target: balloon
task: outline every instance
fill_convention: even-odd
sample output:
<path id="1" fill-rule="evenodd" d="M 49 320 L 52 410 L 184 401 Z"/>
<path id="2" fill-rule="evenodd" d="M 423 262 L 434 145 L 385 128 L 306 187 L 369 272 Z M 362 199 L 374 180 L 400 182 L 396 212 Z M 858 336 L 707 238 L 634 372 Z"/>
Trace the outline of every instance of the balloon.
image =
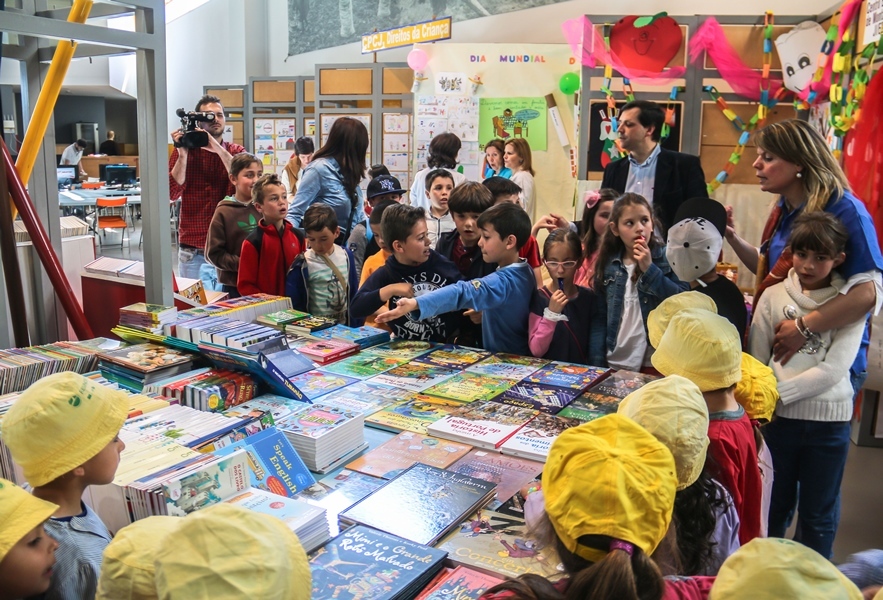
<path id="1" fill-rule="evenodd" d="M 424 69 L 428 63 L 429 57 L 422 49 L 415 48 L 410 51 L 407 57 L 407 63 L 412 70 L 416 71 L 420 71 Z"/>
<path id="2" fill-rule="evenodd" d="M 580 87 L 580 77 L 575 73 L 570 72 L 563 75 L 559 82 L 559 87 L 562 93 L 568 95 L 576 93 Z"/>

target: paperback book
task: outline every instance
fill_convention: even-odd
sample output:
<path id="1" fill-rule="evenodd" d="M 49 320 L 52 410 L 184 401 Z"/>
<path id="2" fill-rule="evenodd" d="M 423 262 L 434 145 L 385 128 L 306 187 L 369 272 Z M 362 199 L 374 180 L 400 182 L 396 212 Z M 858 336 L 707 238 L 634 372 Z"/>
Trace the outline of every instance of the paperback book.
<path id="1" fill-rule="evenodd" d="M 314 367 L 311 361 L 294 350 L 286 349 L 266 355 L 262 353 L 253 354 L 224 347 L 208 344 L 199 344 L 200 352 L 216 365 L 237 370 L 243 370 L 255 376 L 262 382 L 268 386 L 273 393 L 304 402 L 309 402 L 309 398 L 293 381 L 294 377 Z"/>
<path id="2" fill-rule="evenodd" d="M 579 394 L 579 390 L 555 387 L 534 383 L 520 382 L 496 397 L 494 401 L 510 405 L 534 409 L 551 414 L 557 414 Z"/>
<path id="3" fill-rule="evenodd" d="M 584 393 L 576 398 L 564 409 L 558 413 L 558 416 L 577 419 L 584 422 L 593 420 L 603 416 L 617 412 L 620 403 L 623 398 L 601 394 L 589 391 Z"/>
<path id="4" fill-rule="evenodd" d="M 505 454 L 509 454 L 519 457 L 545 462 L 550 448 L 555 439 L 566 429 L 580 425 L 582 421 L 575 419 L 541 413 L 533 419 L 502 444 L 500 451 Z"/>
<path id="5" fill-rule="evenodd" d="M 524 381 L 528 382 L 583 391 L 606 375 L 611 369 L 553 361 L 526 378 Z"/>
<path id="6" fill-rule="evenodd" d="M 225 457 L 218 457 L 210 462 L 203 464 L 196 470 L 169 480 L 162 485 L 163 494 L 165 498 L 167 514 L 171 516 L 185 516 L 194 511 L 220 502 L 249 487 L 249 477 L 247 456 L 243 449 Z"/>
<path id="7" fill-rule="evenodd" d="M 421 394 L 415 394 L 405 401 L 385 408 L 366 417 L 365 422 L 368 426 L 389 431 L 409 431 L 421 434 L 426 434 L 429 425 L 447 416 L 453 411 L 461 407 L 462 403 L 452 400 L 433 397 Z"/>
<path id="8" fill-rule="evenodd" d="M 455 375 L 444 381 L 424 390 L 427 395 L 442 397 L 466 403 L 481 400 L 488 400 L 497 396 L 509 389 L 514 384 L 511 380 L 479 374 L 463 372 Z"/>
<path id="9" fill-rule="evenodd" d="M 296 497 L 326 510 L 329 525 L 332 535 L 336 535 L 339 529 L 338 520 L 339 513 L 345 510 L 384 484 L 385 480 L 346 469 L 344 469 L 335 475 L 329 475 L 313 485 L 306 488 L 298 494 Z"/>
<path id="10" fill-rule="evenodd" d="M 474 449 L 446 469 L 493 483 L 497 486 L 495 499 L 489 506 L 493 508 L 500 505 L 541 474 L 544 466 L 541 462 L 506 455 L 491 451 L 479 449 Z"/>
<path id="11" fill-rule="evenodd" d="M 330 392 L 346 386 L 357 381 L 357 379 L 336 374 L 315 370 L 311 370 L 290 378 L 290 382 L 301 391 L 308 400 L 313 401 Z"/>
<path id="12" fill-rule="evenodd" d="M 446 468 L 470 451 L 471 447 L 467 445 L 406 431 L 399 434 L 383 444 L 363 455 L 347 465 L 349 469 L 385 479 L 391 479 L 415 463 L 421 463 L 440 468 Z"/>
<path id="13" fill-rule="evenodd" d="M 299 346 L 298 351 L 320 365 L 327 364 L 358 353 L 360 348 L 357 344 L 336 340 L 328 339 L 330 340 L 320 340 L 308 342 Z"/>
<path id="14" fill-rule="evenodd" d="M 311 315 L 289 324 L 285 325 L 284 331 L 287 333 L 292 333 L 300 335 L 312 335 L 319 331 L 330 328 L 337 324 L 336 320 L 325 317 Z"/>
<path id="15" fill-rule="evenodd" d="M 360 381 L 331 392 L 322 397 L 322 403 L 352 408 L 360 410 L 369 414 L 397 403 L 401 403 L 413 395 L 410 391 L 370 381 Z"/>
<path id="16" fill-rule="evenodd" d="M 622 398 L 642 387 L 651 381 L 659 378 L 655 376 L 629 371 L 622 370 L 613 372 L 607 377 L 591 387 L 588 391 L 600 394 Z"/>
<path id="17" fill-rule="evenodd" d="M 437 348 L 419 357 L 414 359 L 414 362 L 459 370 L 489 357 L 492 353 L 482 350 L 461 346 L 448 344 Z"/>
<path id="18" fill-rule="evenodd" d="M 389 357 L 390 358 L 400 359 L 404 362 L 410 361 L 424 354 L 438 345 L 431 342 L 413 340 L 394 340 L 389 342 L 368 348 L 364 350 L 365 353 Z"/>
<path id="19" fill-rule="evenodd" d="M 482 594 L 492 587 L 502 582 L 502 578 L 477 571 L 461 565 L 457 567 L 434 585 L 419 595 L 415 600 L 478 600 Z"/>
<path id="20" fill-rule="evenodd" d="M 528 357 L 505 353 L 497 353 L 482 361 L 467 367 L 468 372 L 520 381 L 531 375 L 550 361 L 544 359 Z"/>
<path id="21" fill-rule="evenodd" d="M 241 493 L 228 498 L 225 503 L 242 507 L 252 511 L 272 516 L 280 520 L 297 535 L 305 551 L 309 553 L 328 541 L 331 537 L 326 517 L 325 510 L 301 500 L 285 497 L 259 489 L 249 488 Z"/>
<path id="22" fill-rule="evenodd" d="M 415 392 L 420 392 L 455 375 L 457 371 L 450 369 L 411 362 L 399 366 L 374 377 L 370 381 L 402 388 Z"/>
<path id="23" fill-rule="evenodd" d="M 257 318 L 257 322 L 274 328 L 279 330 L 284 331 L 286 325 L 289 325 L 311 316 L 307 313 L 291 309 L 284 310 L 262 315 Z"/>
<path id="24" fill-rule="evenodd" d="M 401 365 L 407 361 L 380 356 L 362 353 L 355 356 L 352 356 L 323 367 L 322 371 L 339 374 L 357 379 L 367 379 Z"/>
<path id="25" fill-rule="evenodd" d="M 480 401 L 465 405 L 427 427 L 428 434 L 472 445 L 481 448 L 496 449 L 537 414 L 536 410 L 489 401 Z"/>
<path id="26" fill-rule="evenodd" d="M 189 367 L 192 362 L 192 355 L 160 345 L 151 343 L 144 343 L 99 353 L 99 359 L 142 374 L 149 373 L 175 367 Z"/>

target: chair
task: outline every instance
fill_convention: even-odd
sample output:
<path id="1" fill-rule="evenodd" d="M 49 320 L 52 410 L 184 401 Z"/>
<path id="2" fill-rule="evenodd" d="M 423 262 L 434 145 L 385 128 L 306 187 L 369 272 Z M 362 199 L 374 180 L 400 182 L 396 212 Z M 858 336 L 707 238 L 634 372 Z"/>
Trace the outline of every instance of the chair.
<path id="1" fill-rule="evenodd" d="M 121 250 L 125 239 L 125 231 L 129 226 L 125 218 L 128 211 L 128 202 L 126 197 L 110 198 L 100 197 L 96 199 L 96 220 L 95 218 L 96 229 L 106 235 L 103 230 L 110 229 L 121 229 Z"/>

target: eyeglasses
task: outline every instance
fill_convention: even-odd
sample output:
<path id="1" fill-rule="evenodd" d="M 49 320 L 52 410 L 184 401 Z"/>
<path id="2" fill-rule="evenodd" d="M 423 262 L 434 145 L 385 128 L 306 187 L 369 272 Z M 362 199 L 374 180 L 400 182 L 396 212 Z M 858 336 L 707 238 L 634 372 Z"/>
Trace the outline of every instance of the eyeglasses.
<path id="1" fill-rule="evenodd" d="M 553 270 L 562 267 L 566 269 L 574 268 L 577 264 L 577 261 L 567 261 L 563 262 L 549 261 L 544 261 L 544 263 L 548 268 Z"/>

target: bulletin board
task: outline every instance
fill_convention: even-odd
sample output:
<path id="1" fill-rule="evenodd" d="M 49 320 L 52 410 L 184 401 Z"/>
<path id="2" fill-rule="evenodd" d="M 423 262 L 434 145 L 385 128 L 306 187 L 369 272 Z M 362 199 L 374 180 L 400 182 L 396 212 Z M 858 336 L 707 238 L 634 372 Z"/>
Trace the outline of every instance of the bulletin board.
<path id="1" fill-rule="evenodd" d="M 265 172 L 274 172 L 280 175 L 293 155 L 295 141 L 302 136 L 313 137 L 317 148 L 318 144 L 315 134 L 315 126 L 310 127 L 309 122 L 315 122 L 314 81 L 312 77 L 299 76 L 287 78 L 251 78 L 249 82 L 249 100 L 248 121 L 250 125 L 249 132 L 249 148 L 261 159 Z"/>

